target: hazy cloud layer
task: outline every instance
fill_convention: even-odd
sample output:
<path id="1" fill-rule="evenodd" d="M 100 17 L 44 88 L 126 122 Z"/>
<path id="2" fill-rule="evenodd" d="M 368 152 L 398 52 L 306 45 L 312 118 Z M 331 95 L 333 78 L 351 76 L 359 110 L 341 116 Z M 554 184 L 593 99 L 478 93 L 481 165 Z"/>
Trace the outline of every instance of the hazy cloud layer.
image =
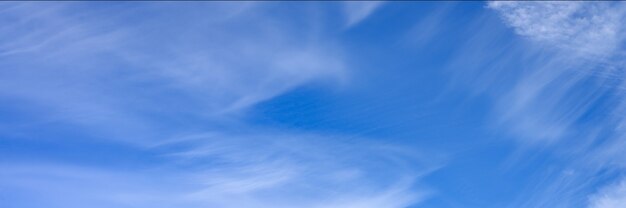
<path id="1" fill-rule="evenodd" d="M 16 119 L 7 122 L 0 132 L 28 142 L 58 145 L 78 143 L 87 158 L 94 157 L 85 140 L 97 138 L 100 145 L 118 145 L 135 156 L 123 157 L 112 164 L 130 163 L 132 167 L 121 168 L 96 163 L 89 165 L 72 162 L 62 162 L 28 157 L 13 161 L 3 161 L 0 168 L 0 200 L 12 207 L 249 207 L 357 207 L 398 208 L 410 206 L 425 199 L 426 191 L 416 187 L 421 177 L 441 165 L 440 161 L 429 161 L 411 151 L 371 140 L 329 135 L 320 135 L 254 128 L 242 118 L 250 108 L 302 85 L 318 81 L 328 86 L 340 87 L 348 81 L 349 64 L 344 59 L 341 44 L 337 44 L 316 26 L 318 12 L 302 6 L 298 8 L 301 15 L 287 21 L 273 11 L 282 5 L 271 3 L 238 3 L 222 2 L 177 4 L 165 2 L 155 3 L 90 4 L 69 2 L 57 3 L 28 3 L 4 3 L 0 15 L 0 68 L 0 96 L 8 108 L 30 113 L 24 120 Z M 372 12 L 380 3 L 363 2 L 363 6 L 348 8 L 349 25 L 356 24 Z M 42 132 L 57 130 L 58 125 L 69 129 L 78 139 L 49 136 Z M 117 152 L 107 152 L 105 158 L 114 158 Z"/>
<path id="2" fill-rule="evenodd" d="M 415 151 L 377 143 L 369 143 L 364 140 L 347 140 L 336 137 L 325 137 L 310 135 L 260 135 L 219 135 L 203 134 L 177 138 L 150 148 L 146 153 L 165 159 L 159 166 L 141 169 L 122 170 L 82 167 L 59 164 L 25 164 L 9 163 L 2 166 L 0 185 L 3 189 L 0 194 L 11 199 L 11 204 L 22 207 L 46 205 L 52 207 L 76 207 L 92 204 L 96 207 L 170 207 L 174 206 L 205 207 L 360 207 L 400 208 L 419 202 L 427 196 L 427 190 L 414 189 L 421 177 L 436 169 L 441 163 Z M 34 200 L 33 195 L 42 195 Z"/>

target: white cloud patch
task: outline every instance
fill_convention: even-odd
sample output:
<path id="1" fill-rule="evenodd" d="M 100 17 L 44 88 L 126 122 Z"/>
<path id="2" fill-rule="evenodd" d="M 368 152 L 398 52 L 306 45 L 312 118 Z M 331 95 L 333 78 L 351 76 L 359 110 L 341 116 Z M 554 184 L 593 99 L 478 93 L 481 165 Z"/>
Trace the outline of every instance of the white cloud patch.
<path id="1" fill-rule="evenodd" d="M 624 36 L 624 27 L 623 20 L 626 14 L 626 10 L 621 6 L 616 6 L 611 3 L 605 2 L 601 3 L 581 2 L 514 2 L 495 1 L 489 3 L 489 8 L 496 10 L 502 15 L 507 24 L 514 28 L 517 33 L 540 41 L 546 41 L 564 48 L 568 50 L 576 51 L 585 55 L 604 56 L 609 55 L 619 48 Z"/>
<path id="2" fill-rule="evenodd" d="M 620 173 L 624 170 L 625 149 L 623 124 L 625 120 L 624 83 L 626 28 L 623 23 L 626 18 L 626 4 L 618 2 L 505 2 L 488 2 L 488 7 L 497 13 L 506 26 L 513 29 L 515 33 L 523 38 L 510 41 L 510 33 L 491 22 L 493 17 L 488 15 L 476 23 L 472 29 L 481 31 L 473 34 L 462 48 L 460 55 L 451 65 L 453 69 L 461 69 L 455 78 L 474 84 L 476 92 L 491 96 L 494 104 L 493 116 L 496 129 L 504 129 L 524 144 L 541 144 L 540 148 L 524 149 L 533 154 L 537 151 L 546 152 L 558 159 L 557 166 L 575 170 L 562 175 L 560 168 L 539 172 L 546 175 L 532 185 L 533 189 L 519 200 L 523 207 L 584 207 L 587 202 L 585 196 L 606 178 L 610 169 Z M 603 190 L 590 197 L 589 208 L 624 207 L 624 186 L 623 182 Z"/>
<path id="3" fill-rule="evenodd" d="M 626 207 L 626 180 L 625 180 L 605 188 L 601 190 L 590 198 L 589 204 L 588 208 L 619 208 Z"/>
<path id="4" fill-rule="evenodd" d="M 495 99 L 495 117 L 497 128 L 509 129 L 517 136 L 531 143 L 555 143 L 562 138 L 582 133 L 582 129 L 571 129 L 574 125 L 608 94 L 613 95 L 619 94 L 619 83 L 623 67 L 625 27 L 621 23 L 626 17 L 626 7 L 622 4 L 606 2 L 489 2 L 488 8 L 495 10 L 502 18 L 505 24 L 515 30 L 516 34 L 526 38 L 514 45 L 506 45 L 502 38 L 509 35 L 488 25 L 494 23 L 482 23 L 474 25 L 477 30 L 493 31 L 474 34 L 462 48 L 462 54 L 467 55 L 452 62 L 451 66 L 471 69 L 466 73 L 460 73 L 459 76 L 474 76 L 475 92 L 492 94 Z M 487 47 L 498 50 L 485 51 Z"/>

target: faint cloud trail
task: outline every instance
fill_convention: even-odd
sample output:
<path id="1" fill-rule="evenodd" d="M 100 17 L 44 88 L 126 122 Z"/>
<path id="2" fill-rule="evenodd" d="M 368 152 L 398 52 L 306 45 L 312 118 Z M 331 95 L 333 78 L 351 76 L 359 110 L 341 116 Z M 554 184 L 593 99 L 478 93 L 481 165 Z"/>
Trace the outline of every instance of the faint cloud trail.
<path id="1" fill-rule="evenodd" d="M 275 12 L 276 4 L 266 3 L 195 2 L 185 4 L 130 2 L 122 10 L 118 4 L 99 4 L 70 2 L 55 4 L 18 3 L 0 12 L 0 60 L 0 67 L 7 70 L 0 71 L 0 97 L 27 112 L 37 112 L 26 121 L 23 138 L 52 143 L 78 143 L 95 138 L 130 149 L 132 156 L 113 163 L 142 163 L 141 167 L 118 168 L 100 164 L 75 164 L 71 162 L 33 161 L 25 158 L 0 163 L 0 197 L 8 197 L 10 205 L 18 207 L 152 207 L 289 208 L 294 207 L 403 208 L 423 201 L 431 193 L 418 186 L 421 178 L 440 167 L 442 163 L 393 145 L 382 144 L 361 138 L 347 139 L 341 136 L 290 133 L 283 129 L 266 130 L 253 128 L 241 118 L 249 108 L 308 83 L 322 81 L 338 85 L 349 80 L 349 65 L 343 57 L 341 45 L 326 41 L 323 31 L 312 40 L 300 36 L 310 32 L 305 22 L 316 22 L 306 15 L 296 15 L 287 21 Z M 350 27 L 362 21 L 380 6 L 380 2 L 350 3 L 347 10 Z M 38 130 L 62 126 L 78 136 L 41 136 L 34 133 Z M 80 145 L 83 156 L 101 153 Z M 108 149 L 113 158 L 117 152 Z"/>
<path id="2" fill-rule="evenodd" d="M 567 165 L 579 171 L 567 171 L 567 175 L 555 174 L 545 177 L 555 179 L 545 185 L 552 194 L 570 199 L 566 202 L 556 202 L 548 196 L 540 196 L 534 197 L 541 206 L 564 205 L 581 206 L 579 195 L 592 192 L 593 188 L 600 184 L 601 179 L 611 178 L 604 173 L 613 169 L 623 172 L 625 166 L 618 161 L 626 158 L 625 145 L 626 132 L 618 127 L 626 120 L 624 102 L 626 95 L 621 87 L 626 83 L 624 78 L 626 66 L 623 61 L 625 53 L 626 27 L 623 23 L 626 19 L 626 5 L 620 2 L 488 2 L 488 8 L 495 10 L 507 25 L 533 45 L 514 52 L 523 60 L 524 66 L 511 68 L 510 63 L 519 62 L 520 58 L 506 57 L 505 61 L 497 60 L 493 71 L 523 70 L 519 79 L 514 79 L 510 88 L 495 94 L 496 104 L 502 123 L 521 136 L 520 140 L 526 144 L 551 144 L 553 149 L 558 150 L 564 157 L 573 158 Z M 625 207 L 622 185 L 618 184 L 592 196 L 588 207 Z M 592 122 L 586 120 L 592 111 L 601 116 L 594 117 Z"/>
<path id="3" fill-rule="evenodd" d="M 363 21 L 385 3 L 384 1 L 347 1 L 343 3 L 345 12 L 347 17 L 347 21 L 346 25 L 348 28 L 354 26 Z"/>

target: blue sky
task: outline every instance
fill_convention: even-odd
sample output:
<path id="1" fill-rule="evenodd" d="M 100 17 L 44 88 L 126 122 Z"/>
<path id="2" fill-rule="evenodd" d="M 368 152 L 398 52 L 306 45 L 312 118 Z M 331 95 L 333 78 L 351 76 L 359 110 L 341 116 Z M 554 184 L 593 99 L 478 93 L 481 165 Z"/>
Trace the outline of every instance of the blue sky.
<path id="1" fill-rule="evenodd" d="M 626 208 L 626 83 L 623 78 L 626 54 L 626 3 L 616 2 L 367 2 L 5 2 L 0 4 L 0 207 L 13 208 L 49 207 L 192 208 L 500 208 L 535 207 Z"/>

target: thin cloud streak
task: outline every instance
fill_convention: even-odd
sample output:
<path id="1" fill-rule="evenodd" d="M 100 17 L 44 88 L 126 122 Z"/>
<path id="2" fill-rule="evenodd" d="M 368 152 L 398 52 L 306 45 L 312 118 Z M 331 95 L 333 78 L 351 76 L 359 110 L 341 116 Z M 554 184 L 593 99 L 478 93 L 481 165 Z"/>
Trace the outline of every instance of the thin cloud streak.
<path id="1" fill-rule="evenodd" d="M 506 25 L 514 30 L 528 45 L 515 44 L 506 46 L 503 50 L 484 54 L 492 55 L 474 63 L 475 67 L 486 67 L 487 73 L 474 82 L 484 85 L 478 93 L 488 94 L 494 98 L 494 119 L 498 128 L 508 129 L 523 145 L 542 146 L 556 152 L 559 159 L 574 158 L 566 161 L 563 170 L 550 170 L 544 175 L 530 193 L 516 205 L 531 207 L 585 206 L 584 195 L 593 194 L 593 187 L 597 187 L 602 180 L 613 180 L 617 178 L 606 172 L 623 170 L 619 162 L 625 155 L 615 149 L 625 149 L 623 141 L 625 131 L 618 128 L 624 120 L 623 108 L 624 93 L 621 87 L 624 83 L 623 74 L 624 64 L 621 60 L 624 56 L 623 46 L 626 29 L 621 24 L 626 17 L 626 7 L 622 4 L 603 2 L 489 2 L 488 7 L 499 14 Z M 618 199 L 600 199 L 596 197 L 589 207 L 596 207 L 603 203 L 624 206 Z M 490 37 L 495 40 L 506 35 L 506 31 L 492 34 L 477 34 L 473 41 Z M 481 43 L 469 41 L 468 50 L 479 48 Z M 460 57 L 453 66 L 458 67 L 470 60 Z M 516 76 L 498 77 L 505 74 L 516 74 Z M 595 112 L 596 117 L 589 118 L 591 112 Z M 521 63 L 521 67 L 512 67 L 516 63 Z M 553 198 L 567 199 L 557 201 Z"/>
<path id="2" fill-rule="evenodd" d="M 38 4 L 23 3 L 10 7 L 4 11 L 3 16 L 17 21 L 7 22 L 0 32 L 5 37 L 0 45 L 4 60 L 3 65 L 20 70 L 7 70 L 2 72 L 0 95 L 30 105 L 40 105 L 32 108 L 45 109 L 39 120 L 62 122 L 102 132 L 112 139 L 132 135 L 139 140 L 143 138 L 154 138 L 159 124 L 149 120 L 150 115 L 159 114 L 181 120 L 188 119 L 212 120 L 222 122 L 235 119 L 247 108 L 309 82 L 322 80 L 339 85 L 347 80 L 347 65 L 337 47 L 293 35 L 297 29 L 277 21 L 263 9 L 271 4 L 256 5 L 224 3 L 198 4 L 198 8 L 210 9 L 212 14 L 223 14 L 228 17 L 210 18 L 206 21 L 191 21 L 183 26 L 169 24 L 167 19 L 185 21 L 207 12 L 191 8 L 188 15 L 155 15 L 155 18 L 138 20 L 138 26 L 131 27 L 122 23 L 131 13 L 121 10 L 110 16 L 106 6 L 99 12 L 70 12 L 83 5 L 67 3 L 56 4 L 43 8 Z M 167 3 L 141 4 L 145 8 L 136 8 L 147 15 L 167 8 Z M 244 30 L 232 25 L 242 25 L 252 19 L 268 21 L 262 26 L 248 26 Z M 165 27 L 175 27 L 176 33 L 163 32 L 154 33 Z M 175 97 L 164 102 L 159 102 L 164 96 Z M 28 62 L 13 63 L 27 58 Z M 24 30 L 37 25 L 36 30 Z M 31 10 L 39 11 L 32 15 Z M 108 129 L 117 129 L 114 133 Z M 141 88 L 153 89 L 148 91 Z"/>
<path id="3" fill-rule="evenodd" d="M 40 203 L 55 207 L 78 207 L 96 202 L 95 206 L 142 207 L 168 207 L 175 206 L 198 207 L 311 207 L 400 208 L 418 203 L 428 197 L 428 191 L 415 188 L 420 178 L 438 168 L 441 163 L 414 153 L 392 146 L 344 139 L 337 137 L 323 137 L 312 135 L 266 135 L 262 137 L 246 135 L 221 135 L 211 137 L 199 136 L 192 140 L 186 140 L 153 147 L 153 151 L 168 158 L 169 162 L 153 168 L 134 170 L 117 170 L 79 167 L 57 164 L 38 164 L 24 165 L 7 163 L 3 165 L 0 183 L 1 190 L 20 190 L 15 192 L 0 192 L 3 196 L 10 196 L 14 205 L 33 206 Z M 32 198 L 35 193 L 41 193 L 42 197 Z"/>
<path id="4" fill-rule="evenodd" d="M 345 14 L 347 19 L 346 25 L 348 28 L 356 25 L 363 21 L 385 3 L 384 1 L 346 1 L 348 2 L 343 2 L 344 6 Z"/>
<path id="5" fill-rule="evenodd" d="M 95 138 L 106 144 L 115 143 L 141 155 L 140 159 L 129 158 L 129 164 L 142 163 L 141 159 L 158 161 L 157 164 L 123 168 L 44 160 L 3 161 L 0 171 L 0 196 L 9 198 L 8 205 L 20 207 L 234 207 L 308 207 L 401 208 L 419 203 L 426 198 L 429 192 L 419 187 L 420 178 L 441 166 L 442 161 L 431 161 L 408 150 L 363 139 L 348 139 L 341 136 L 288 133 L 255 129 L 243 119 L 250 108 L 305 84 L 319 81 L 326 85 L 340 87 L 349 80 L 349 64 L 344 59 L 341 45 L 325 39 L 323 31 L 315 31 L 319 37 L 307 37 L 310 28 L 301 22 L 315 22 L 316 16 L 303 15 L 293 20 L 295 25 L 273 12 L 274 4 L 191 3 L 183 6 L 166 3 L 130 3 L 128 9 L 119 9 L 113 4 L 96 9 L 80 9 L 91 5 L 82 3 L 38 4 L 13 4 L 0 13 L 0 18 L 7 23 L 0 31 L 0 66 L 16 69 L 0 71 L 0 98 L 10 101 L 11 107 L 27 112 L 38 112 L 28 119 L 15 121 L 11 127 L 19 128 L 17 139 L 46 140 L 50 143 L 77 142 L 68 137 L 37 136 L 35 129 L 54 129 L 59 125 L 72 129 L 80 141 Z M 353 15 L 353 21 L 361 21 L 379 6 L 371 5 Z M 264 22 L 257 25 L 248 22 Z"/>

